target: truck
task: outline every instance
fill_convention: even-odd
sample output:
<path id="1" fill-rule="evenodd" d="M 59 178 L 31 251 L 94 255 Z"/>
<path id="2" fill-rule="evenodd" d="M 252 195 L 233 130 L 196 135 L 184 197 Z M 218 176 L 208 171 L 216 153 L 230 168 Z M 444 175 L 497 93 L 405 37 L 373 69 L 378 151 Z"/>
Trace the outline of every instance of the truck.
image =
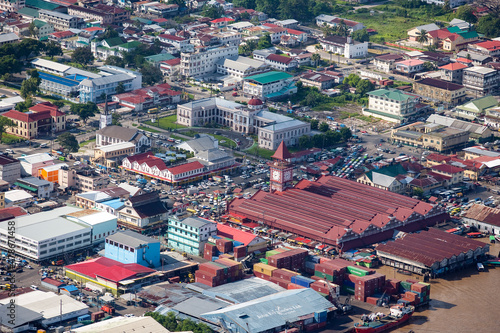
<path id="1" fill-rule="evenodd" d="M 55 266 L 60 266 L 64 264 L 64 260 L 58 260 L 56 261 L 52 261 L 51 264 Z"/>
<path id="2" fill-rule="evenodd" d="M 115 308 L 112 306 L 108 305 L 104 305 L 101 307 L 101 311 L 103 311 L 105 313 L 111 314 L 111 315 L 115 313 Z"/>

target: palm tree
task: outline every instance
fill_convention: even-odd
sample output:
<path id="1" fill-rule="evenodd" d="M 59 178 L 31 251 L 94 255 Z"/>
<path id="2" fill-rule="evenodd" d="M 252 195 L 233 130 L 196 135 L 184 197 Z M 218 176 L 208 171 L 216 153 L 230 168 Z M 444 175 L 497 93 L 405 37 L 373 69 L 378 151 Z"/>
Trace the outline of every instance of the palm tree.
<path id="1" fill-rule="evenodd" d="M 322 26 L 321 29 L 322 32 L 324 37 L 327 37 L 333 35 L 333 31 L 332 27 L 325 22 Z"/>
<path id="2" fill-rule="evenodd" d="M 332 63 L 332 56 L 333 52 L 334 51 L 330 50 L 328 52 L 330 56 L 330 63 Z"/>
<path id="3" fill-rule="evenodd" d="M 316 68 L 318 66 L 321 59 L 320 55 L 318 53 L 314 53 L 311 58 Z"/>
<path id="4" fill-rule="evenodd" d="M 427 37 L 427 32 L 424 28 L 423 31 L 422 29 L 418 35 L 417 39 L 417 43 L 418 42 L 422 44 L 426 44 L 429 40 L 428 35 Z"/>

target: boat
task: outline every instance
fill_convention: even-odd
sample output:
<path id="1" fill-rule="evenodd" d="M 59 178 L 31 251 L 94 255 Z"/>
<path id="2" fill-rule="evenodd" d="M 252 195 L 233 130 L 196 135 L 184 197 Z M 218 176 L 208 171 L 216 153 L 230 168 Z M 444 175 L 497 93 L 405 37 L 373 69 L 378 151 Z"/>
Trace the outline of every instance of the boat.
<path id="1" fill-rule="evenodd" d="M 390 313 L 386 315 L 380 312 L 362 316 L 362 322 L 355 323 L 354 328 L 354 333 L 375 333 L 384 332 L 390 329 L 400 325 L 408 321 L 415 311 L 415 307 L 410 305 L 405 306 L 403 305 L 395 305 L 390 308 Z"/>

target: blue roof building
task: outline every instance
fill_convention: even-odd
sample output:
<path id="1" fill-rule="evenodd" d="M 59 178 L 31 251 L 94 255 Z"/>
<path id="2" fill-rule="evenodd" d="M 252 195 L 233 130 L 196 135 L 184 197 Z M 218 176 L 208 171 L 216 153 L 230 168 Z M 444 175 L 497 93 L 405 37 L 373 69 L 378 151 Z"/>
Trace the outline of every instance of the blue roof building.
<path id="1" fill-rule="evenodd" d="M 67 285 L 65 286 L 60 288 L 60 293 L 63 294 L 70 296 L 74 295 L 78 295 L 79 291 L 79 290 L 76 286 L 72 285 Z"/>
<path id="2" fill-rule="evenodd" d="M 40 86 L 40 90 L 47 92 L 52 92 L 58 95 L 69 98 L 69 97 L 78 95 L 80 81 L 74 79 L 68 78 L 63 77 L 39 71 L 39 75 L 41 80 Z"/>

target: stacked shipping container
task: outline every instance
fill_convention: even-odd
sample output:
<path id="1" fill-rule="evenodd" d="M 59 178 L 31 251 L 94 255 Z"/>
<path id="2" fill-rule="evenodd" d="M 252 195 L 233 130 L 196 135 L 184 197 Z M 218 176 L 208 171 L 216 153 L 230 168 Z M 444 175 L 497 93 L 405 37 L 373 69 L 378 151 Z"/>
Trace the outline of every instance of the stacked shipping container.
<path id="1" fill-rule="evenodd" d="M 221 285 L 226 283 L 231 282 L 237 281 L 242 279 L 244 274 L 242 265 L 234 260 L 226 259 L 219 259 L 214 262 L 204 263 L 199 265 L 199 270 L 195 272 L 195 282 L 203 283 L 208 286 L 213 287 Z"/>

